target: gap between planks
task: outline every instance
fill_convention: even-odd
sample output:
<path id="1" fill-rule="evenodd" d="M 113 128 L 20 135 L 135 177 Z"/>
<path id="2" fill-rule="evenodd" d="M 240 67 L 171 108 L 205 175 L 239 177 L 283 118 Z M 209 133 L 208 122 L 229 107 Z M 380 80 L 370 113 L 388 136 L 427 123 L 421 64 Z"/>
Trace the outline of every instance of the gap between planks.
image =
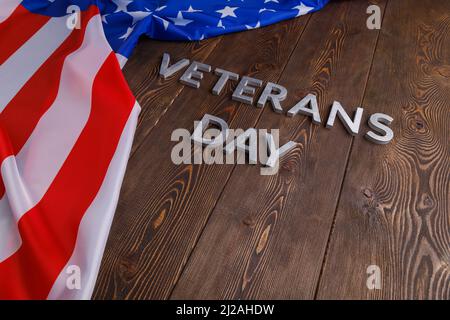
<path id="1" fill-rule="evenodd" d="M 344 185 L 347 175 L 351 154 L 352 154 L 355 137 L 352 138 L 349 150 L 347 154 L 346 163 L 343 176 L 340 187 L 339 191 L 339 195 L 337 200 L 332 222 L 327 241 L 320 271 L 314 294 L 314 300 L 316 300 L 319 292 L 320 284 L 322 279 L 323 273 L 326 263 L 329 250 L 330 243 L 335 226 L 336 223 L 337 213 L 339 206 Z M 365 97 L 369 78 L 371 74 L 375 56 L 376 51 L 380 37 L 381 29 L 378 32 L 372 56 L 371 62 L 368 73 L 366 78 L 361 101 L 361 105 L 364 105 Z M 386 0 L 382 15 L 381 28 L 383 27 L 383 23 L 386 11 L 388 6 L 389 0 Z"/>
<path id="2" fill-rule="evenodd" d="M 216 208 L 217 205 L 221 199 L 230 179 L 233 174 L 236 167 L 236 164 L 235 164 L 227 177 L 226 181 L 223 185 L 222 189 L 213 206 L 209 213 L 208 217 L 201 231 L 198 235 L 194 245 L 178 277 L 174 283 L 173 287 L 168 296 L 169 301 L 170 300 L 176 287 L 179 280 L 182 276 L 200 239 L 203 233 L 207 226 L 212 214 Z M 284 66 L 281 71 L 279 76 L 277 79 L 277 83 L 281 79 L 290 60 L 293 54 L 296 50 L 301 39 L 304 33 L 308 26 L 312 16 L 317 13 L 313 12 L 315 13 L 309 15 L 300 35 Z M 259 122 L 263 114 L 262 109 L 256 120 L 255 125 L 256 127 Z M 239 104 L 239 108 L 243 108 L 243 104 Z"/>

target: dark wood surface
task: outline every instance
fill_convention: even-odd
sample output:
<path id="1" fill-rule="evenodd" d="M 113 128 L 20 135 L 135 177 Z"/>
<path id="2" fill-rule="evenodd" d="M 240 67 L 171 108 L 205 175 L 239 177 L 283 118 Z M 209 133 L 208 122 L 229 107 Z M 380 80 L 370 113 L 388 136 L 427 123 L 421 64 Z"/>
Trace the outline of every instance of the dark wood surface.
<path id="1" fill-rule="evenodd" d="M 450 114 L 450 1 L 398 0 L 355 1 L 332 1 L 323 11 L 263 28 L 192 43 L 163 42 L 143 39 L 125 68 L 125 75 L 142 108 L 134 145 L 94 294 L 96 299 L 314 299 L 431 298 L 450 299 L 450 155 L 449 136 Z M 170 53 L 174 60 L 184 57 L 285 86 L 290 92 L 283 104 L 285 111 L 308 93 L 317 94 L 322 121 L 327 118 L 331 103 L 336 99 L 350 112 L 362 105 L 364 124 L 371 112 L 384 112 L 393 116 L 395 137 L 391 144 L 380 146 L 369 142 L 360 135 L 351 137 L 339 123 L 331 129 L 312 124 L 309 118 L 302 116 L 291 118 L 275 113 L 267 106 L 263 109 L 234 102 L 230 98 L 234 85 L 228 85 L 219 97 L 209 92 L 217 77 L 207 74 L 199 90 L 178 83 L 180 73 L 166 80 L 157 76 L 163 51 Z M 175 128 L 191 128 L 206 112 L 224 118 L 232 128 L 280 128 L 280 142 L 295 141 L 300 144 L 282 160 L 279 174 L 261 177 L 258 165 L 174 165 L 169 157 L 173 146 L 169 136 Z M 383 14 L 382 30 L 368 30 L 366 8 L 373 3 L 379 4 Z M 368 290 L 366 268 L 373 264 L 380 266 L 382 286 L 381 290 Z M 365 123 L 360 132 L 368 131 Z"/>
<path id="2" fill-rule="evenodd" d="M 369 112 L 381 111 L 391 114 L 396 120 L 394 142 L 385 146 L 374 146 L 355 139 L 341 195 L 319 291 L 319 298 L 450 299 L 450 71 L 450 1 L 389 1 L 363 103 Z M 368 290 L 359 284 L 365 283 L 364 267 L 368 264 L 376 264 L 382 269 L 382 290 Z"/>

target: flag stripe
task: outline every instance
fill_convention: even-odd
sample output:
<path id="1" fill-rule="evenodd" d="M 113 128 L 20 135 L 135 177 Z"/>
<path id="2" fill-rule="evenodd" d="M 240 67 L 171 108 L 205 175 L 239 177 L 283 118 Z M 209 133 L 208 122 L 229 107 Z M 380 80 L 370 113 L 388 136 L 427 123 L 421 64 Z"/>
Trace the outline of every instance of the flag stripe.
<path id="1" fill-rule="evenodd" d="M 0 66 L 18 49 L 30 38 L 49 21 L 50 17 L 36 14 L 31 14 L 27 9 L 20 5 L 16 9 L 5 21 L 0 24 L 0 49 Z"/>
<path id="2" fill-rule="evenodd" d="M 41 66 L 62 43 L 69 35 L 72 31 L 66 25 L 66 17 L 60 17 L 56 18 L 52 18 L 7 60 L 0 66 L 0 98 L 0 113 L 22 87 Z"/>
<path id="3" fill-rule="evenodd" d="M 122 68 L 124 67 L 128 60 L 128 58 L 120 54 L 116 53 L 116 56 L 120 66 Z"/>
<path id="4" fill-rule="evenodd" d="M 42 200 L 19 221 L 19 228 L 23 241 L 19 250 L 6 260 L 0 264 L 0 298 L 11 299 L 46 299 L 54 282 L 71 256 L 74 248 L 80 222 L 84 214 L 99 191 L 127 120 L 134 105 L 135 101 L 122 75 L 115 55 L 111 53 L 96 77 L 93 88 L 92 109 L 89 120 L 69 156 Z"/>
<path id="5" fill-rule="evenodd" d="M 92 86 L 96 74 L 111 51 L 102 34 L 98 32 L 101 22 L 98 15 L 91 19 L 86 29 L 86 35 L 82 46 L 66 58 L 62 72 L 60 87 L 54 103 L 42 117 L 36 127 L 23 147 L 17 155 L 8 157 L 2 162 L 1 171 L 8 197 L 3 197 L 0 201 L 8 201 L 13 212 L 2 212 L 4 223 L 9 224 L 8 217 L 17 221 L 42 198 L 63 164 L 87 122 L 91 110 Z M 0 234 L 0 262 L 15 252 L 2 246 L 4 236 L 8 239 L 12 238 L 11 234 Z"/>
<path id="6" fill-rule="evenodd" d="M 116 151 L 109 167 L 103 183 L 96 197 L 86 212 L 81 222 L 74 251 L 70 259 L 62 270 L 53 286 L 47 299 L 89 299 L 92 295 L 110 228 L 116 208 L 122 182 L 131 148 L 140 109 L 139 105 L 136 103 L 128 120 Z M 79 266 L 81 273 L 81 288 L 78 290 L 69 290 L 66 285 L 68 278 L 71 274 L 66 272 L 70 266 Z"/>
<path id="7" fill-rule="evenodd" d="M 87 11 L 82 13 L 81 18 L 82 25 L 80 30 L 74 30 L 64 42 L 38 70 L 22 88 L 6 107 L 0 115 L 0 124 L 5 133 L 0 138 L 0 163 L 8 156 L 17 154 L 21 149 L 29 137 L 41 117 L 53 103 L 57 95 L 61 77 L 61 73 L 66 57 L 82 45 L 87 24 L 94 14 L 98 13 L 98 9 L 93 6 Z M 4 193 L 4 186 L 0 178 L 0 199 Z M 30 17 L 34 15 L 29 13 Z"/>
<path id="8" fill-rule="evenodd" d="M 0 23 L 1 23 L 11 15 L 16 9 L 20 4 L 23 1 L 21 0 L 2 0 L 2 2 L 0 8 Z"/>

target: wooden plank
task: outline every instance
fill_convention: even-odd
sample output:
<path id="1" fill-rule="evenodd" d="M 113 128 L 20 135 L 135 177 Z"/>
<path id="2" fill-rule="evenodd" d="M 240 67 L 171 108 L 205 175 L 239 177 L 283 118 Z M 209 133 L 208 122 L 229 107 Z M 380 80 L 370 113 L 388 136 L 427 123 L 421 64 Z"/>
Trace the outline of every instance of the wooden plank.
<path id="1" fill-rule="evenodd" d="M 280 128 L 280 144 L 292 140 L 299 143 L 299 147 L 282 161 L 279 173 L 273 176 L 260 176 L 258 167 L 237 166 L 195 250 L 172 295 L 173 299 L 296 299 L 313 298 L 316 288 L 350 149 L 352 138 L 340 124 L 329 130 L 311 123 L 309 118 L 302 116 L 291 118 L 276 114 L 267 107 L 257 126 L 261 128 Z M 367 1 L 331 2 L 324 10 L 313 15 L 280 81 L 289 91 L 289 96 L 284 105 L 286 110 L 309 93 L 317 94 L 322 121 L 327 118 L 330 106 L 335 99 L 340 101 L 350 112 L 360 105 L 374 52 L 378 32 L 366 29 L 366 15 Z M 379 1 L 382 9 L 385 1 Z M 358 135 L 357 140 L 364 139 Z"/>
<path id="2" fill-rule="evenodd" d="M 449 107 L 450 93 L 450 1 L 412 0 L 408 1 L 389 1 L 364 102 L 367 112 L 384 112 L 393 116 L 394 141 L 387 145 L 376 147 L 355 139 L 334 228 L 317 298 L 374 299 L 450 299 L 450 160 Z M 367 277 L 366 270 L 369 265 L 378 265 L 381 270 L 381 290 L 369 290 L 366 285 Z"/>
<path id="3" fill-rule="evenodd" d="M 132 148 L 132 156 L 139 147 L 145 138 L 154 127 L 159 120 L 168 110 L 185 86 L 178 82 L 175 77 L 164 81 L 159 75 L 159 68 L 162 54 L 169 51 L 174 62 L 187 56 L 193 59 L 202 60 L 207 58 L 220 41 L 222 37 L 218 37 L 199 42 L 172 42 L 151 40 L 147 38 L 141 40 L 134 51 L 130 59 L 124 67 L 124 74 L 137 100 L 140 104 L 142 108 Z"/>
<path id="4" fill-rule="evenodd" d="M 194 121 L 200 120 L 205 113 L 217 115 L 229 122 L 232 128 L 254 126 L 262 110 L 230 101 L 232 87 L 228 86 L 220 98 L 209 93 L 217 77 L 207 73 L 200 89 L 185 88 L 173 103 L 169 114 L 163 117 L 144 139 L 141 146 L 130 161 L 117 211 L 104 257 L 94 296 L 96 298 L 146 298 L 161 299 L 168 298 L 222 190 L 234 166 L 190 165 L 174 165 L 171 160 L 171 150 L 175 143 L 170 141 L 172 131 L 179 128 L 193 129 Z M 262 29 L 225 36 L 205 62 L 217 67 L 225 67 L 232 71 L 272 81 L 277 81 L 309 18 L 308 16 L 288 22 L 284 22 Z"/>

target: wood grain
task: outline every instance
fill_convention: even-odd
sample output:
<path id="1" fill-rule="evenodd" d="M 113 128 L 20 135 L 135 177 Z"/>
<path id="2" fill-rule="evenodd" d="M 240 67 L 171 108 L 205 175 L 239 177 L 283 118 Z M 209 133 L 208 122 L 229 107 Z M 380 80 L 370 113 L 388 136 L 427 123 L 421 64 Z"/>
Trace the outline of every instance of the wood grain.
<path id="1" fill-rule="evenodd" d="M 267 106 L 258 124 L 259 128 L 280 129 L 280 144 L 292 140 L 299 143 L 298 147 L 283 159 L 279 173 L 273 176 L 260 176 L 259 167 L 246 165 L 236 167 L 172 296 L 173 299 L 313 299 L 315 293 L 351 146 L 352 138 L 340 124 L 329 130 L 311 123 L 309 117 L 299 116 L 292 118 L 276 114 Z M 326 9 L 313 15 L 279 82 L 289 89 L 289 98 L 282 105 L 292 106 L 309 92 L 317 95 L 322 119 L 326 119 L 333 99 L 339 100 L 351 114 L 361 104 L 375 48 L 378 31 L 367 30 L 365 11 L 369 3 L 365 1 L 342 1 L 330 3 Z M 384 9 L 384 1 L 379 1 L 380 8 Z M 363 143 L 373 145 L 357 136 Z"/>
<path id="2" fill-rule="evenodd" d="M 170 52 L 171 56 L 171 62 L 175 62 L 183 58 L 188 57 L 192 59 L 202 60 L 207 58 L 220 41 L 222 37 L 218 37 L 199 42 L 172 42 L 151 40 L 147 38 L 142 39 L 134 51 L 131 58 L 124 67 L 124 75 L 142 109 L 140 115 L 132 149 L 132 156 L 142 143 L 145 138 L 154 127 L 161 117 L 165 115 L 176 98 L 185 87 L 180 83 L 176 77 L 165 80 L 159 77 L 159 69 L 163 53 Z"/>
<path id="3" fill-rule="evenodd" d="M 361 1 L 332 1 L 323 11 L 265 28 L 192 43 L 160 42 L 143 38 L 123 72 L 143 108 L 129 164 L 94 295 L 98 299 L 165 299 L 169 298 L 278 299 L 282 298 L 357 299 L 396 298 L 450 299 L 450 105 L 450 2 L 443 0 L 389 0 Z M 231 101 L 231 83 L 219 98 L 209 93 L 216 77 L 208 73 L 198 91 L 178 83 L 179 74 L 165 81 L 157 76 L 162 52 L 169 52 L 175 60 L 186 57 L 239 73 L 282 84 L 290 90 L 284 106 L 290 106 L 310 91 L 318 96 L 322 121 L 326 119 L 332 100 L 339 100 L 349 112 L 361 104 L 365 108 L 364 122 L 372 112 L 384 112 L 394 117 L 395 140 L 388 145 L 377 146 L 358 136 L 352 139 L 338 123 L 330 130 L 311 124 L 310 119 L 302 116 L 291 118 L 274 113 L 268 106 L 263 110 Z M 277 176 L 259 176 L 259 166 L 241 165 L 172 165 L 170 134 L 176 128 L 192 129 L 193 121 L 201 118 L 205 112 L 224 118 L 232 128 L 280 128 L 280 143 L 296 140 L 300 145 L 283 160 Z M 381 32 L 366 29 L 367 5 L 376 3 L 386 12 Z M 380 265 L 382 273 L 382 290 L 368 290 L 366 268 L 372 264 Z M 369 130 L 364 124 L 360 132 Z"/>
<path id="4" fill-rule="evenodd" d="M 412 0 L 408 1 L 389 1 L 364 102 L 367 112 L 385 112 L 393 116 L 395 120 L 392 126 L 395 132 L 394 142 L 384 146 L 372 146 L 356 138 L 352 151 L 339 205 L 318 295 L 319 299 L 450 299 L 450 111 L 450 1 Z M 373 264 L 381 268 L 381 290 L 370 290 L 366 287 L 367 267 Z"/>
<path id="5" fill-rule="evenodd" d="M 223 95 L 217 97 L 209 93 L 217 77 L 211 74 L 205 76 L 200 89 L 186 88 L 175 98 L 169 112 L 159 120 L 151 131 L 143 137 L 141 145 L 130 160 L 117 210 L 104 256 L 94 295 L 96 299 L 115 298 L 132 298 L 163 299 L 168 298 L 207 221 L 210 214 L 234 166 L 188 165 L 174 165 L 170 159 L 171 150 L 175 143 L 170 141 L 172 130 L 179 128 L 192 129 L 195 120 L 199 120 L 206 113 L 217 115 L 229 122 L 231 127 L 249 127 L 255 125 L 262 110 L 230 101 L 231 86 L 227 87 Z M 305 17 L 253 31 L 230 35 L 223 38 L 204 62 L 219 67 L 226 67 L 231 71 L 276 82 L 296 45 L 309 18 Z"/>

